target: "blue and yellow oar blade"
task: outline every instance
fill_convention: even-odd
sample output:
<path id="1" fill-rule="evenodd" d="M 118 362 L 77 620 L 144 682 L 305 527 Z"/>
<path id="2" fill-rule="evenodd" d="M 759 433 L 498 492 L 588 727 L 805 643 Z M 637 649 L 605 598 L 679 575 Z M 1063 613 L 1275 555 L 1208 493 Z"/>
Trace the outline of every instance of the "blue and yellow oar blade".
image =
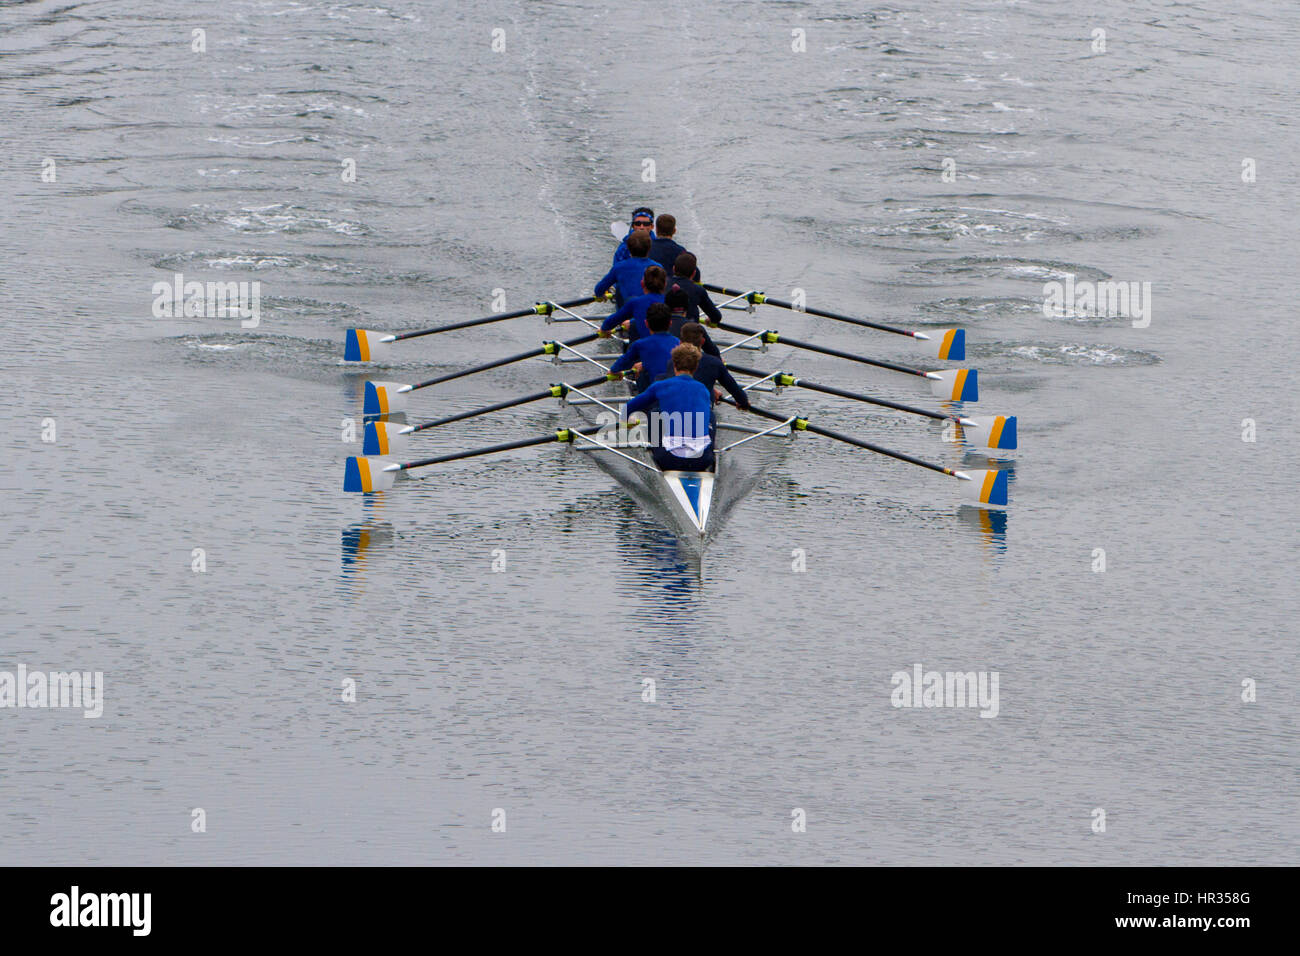
<path id="1" fill-rule="evenodd" d="M 351 329 L 346 332 L 344 360 L 356 362 L 382 362 L 390 359 L 391 345 L 395 338 L 390 334 L 361 329 Z"/>
<path id="2" fill-rule="evenodd" d="M 348 457 L 345 468 L 344 492 L 367 493 L 386 490 L 393 488 L 399 468 L 395 462 L 390 459 L 371 457 Z"/>
<path id="3" fill-rule="evenodd" d="M 929 372 L 926 376 L 930 381 L 933 394 L 940 399 L 950 401 L 966 401 L 973 402 L 978 400 L 978 370 L 973 369 L 954 369 Z"/>
<path id="4" fill-rule="evenodd" d="M 918 343 L 931 355 L 941 360 L 956 361 L 964 361 L 966 357 L 966 334 L 964 329 L 942 329 L 923 333 L 925 338 L 917 337 Z"/>
<path id="5" fill-rule="evenodd" d="M 1008 503 L 1008 472 L 1004 470 L 968 470 L 959 472 L 957 476 L 963 479 L 963 493 L 965 497 L 982 504 L 994 507 L 1005 507 Z"/>
<path id="6" fill-rule="evenodd" d="M 363 443 L 363 454 L 378 456 L 400 456 L 406 453 L 408 446 L 408 435 L 414 430 L 410 426 L 395 422 L 379 421 L 371 421 L 366 424 Z"/>
<path id="7" fill-rule="evenodd" d="M 1013 450 L 1017 449 L 1017 416 L 996 416 L 961 418 L 960 420 L 966 437 L 974 444 L 991 449 L 1002 450 Z"/>
<path id="8" fill-rule="evenodd" d="M 412 387 L 406 384 L 391 382 L 369 381 L 365 383 L 364 403 L 363 410 L 366 415 L 381 415 L 406 411 L 407 395 Z"/>

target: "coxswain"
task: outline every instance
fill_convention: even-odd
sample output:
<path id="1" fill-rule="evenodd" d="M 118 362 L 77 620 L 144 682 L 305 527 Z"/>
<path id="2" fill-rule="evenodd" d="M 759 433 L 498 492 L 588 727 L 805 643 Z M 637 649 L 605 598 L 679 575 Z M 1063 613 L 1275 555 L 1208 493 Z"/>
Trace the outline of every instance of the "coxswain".
<path id="1" fill-rule="evenodd" d="M 616 263 L 611 269 L 595 286 L 595 297 L 602 298 L 608 289 L 615 288 L 615 304 L 621 308 L 628 300 L 641 294 L 640 280 L 647 267 L 655 264 L 648 257 L 651 241 L 648 233 L 639 231 L 631 234 L 626 241 L 629 257 Z"/>
<path id="2" fill-rule="evenodd" d="M 613 257 L 612 265 L 616 265 L 631 256 L 626 244 L 626 239 L 638 231 L 647 234 L 652 240 L 657 236 L 653 230 L 654 224 L 654 211 L 648 207 L 639 207 L 632 212 L 629 231 L 617 249 Z M 671 263 L 664 265 L 665 271 L 671 270 Z"/>
<path id="3" fill-rule="evenodd" d="M 750 406 L 748 395 L 734 378 L 721 359 L 712 355 L 702 353 L 693 377 L 709 389 L 715 400 L 720 398 L 721 390 L 716 387 L 719 383 L 731 394 L 740 410 L 748 410 Z M 679 334 L 682 342 L 701 348 L 706 335 L 704 327 L 698 323 L 688 322 L 682 326 Z"/>
<path id="4" fill-rule="evenodd" d="M 675 241 L 676 223 L 675 217 L 669 214 L 661 214 L 656 220 L 649 257 L 662 266 L 666 272 L 672 272 L 677 256 L 688 251 Z M 691 277 L 696 283 L 701 282 L 698 267 Z"/>
<path id="5" fill-rule="evenodd" d="M 627 300 L 622 307 L 605 319 L 601 327 L 602 337 L 606 337 L 621 325 L 627 333 L 629 341 L 634 341 L 650 334 L 646 321 L 646 313 L 650 306 L 664 302 L 664 290 L 667 277 L 665 272 L 659 265 L 649 265 L 641 277 L 642 294 Z"/>
<path id="6" fill-rule="evenodd" d="M 672 350 L 681 343 L 678 338 L 668 333 L 670 314 L 666 305 L 659 303 L 650 306 L 647 311 L 647 323 L 650 334 L 631 343 L 623 354 L 610 367 L 610 373 L 625 373 L 629 370 L 636 371 L 636 388 L 638 392 L 643 391 L 653 382 L 669 370 Z"/>
<path id="7" fill-rule="evenodd" d="M 696 346 L 683 343 L 671 350 L 671 361 L 675 374 L 651 385 L 628 402 L 626 408 L 628 415 L 657 406 L 659 445 L 652 449 L 653 460 L 664 471 L 705 471 L 713 466 L 715 458 L 710 430 L 712 407 L 712 393 L 693 377 L 702 353 Z"/>

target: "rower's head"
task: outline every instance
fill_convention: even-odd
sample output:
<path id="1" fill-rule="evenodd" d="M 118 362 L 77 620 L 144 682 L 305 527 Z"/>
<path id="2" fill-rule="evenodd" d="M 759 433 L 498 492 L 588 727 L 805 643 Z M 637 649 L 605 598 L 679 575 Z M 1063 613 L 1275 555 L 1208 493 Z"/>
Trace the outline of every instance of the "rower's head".
<path id="1" fill-rule="evenodd" d="M 683 325 L 679 333 L 679 337 L 683 343 L 694 345 L 698 348 L 702 348 L 704 341 L 705 333 L 704 328 L 700 323 L 694 322 L 688 322 Z"/>
<path id="2" fill-rule="evenodd" d="M 674 262 L 674 276 L 689 278 L 695 274 L 697 267 L 697 260 L 694 254 L 687 252 L 680 253 Z"/>
<path id="3" fill-rule="evenodd" d="M 631 219 L 631 228 L 635 231 L 643 232 L 648 234 L 654 226 L 654 211 L 648 207 L 639 207 L 633 211 Z"/>
<path id="4" fill-rule="evenodd" d="M 648 230 L 634 232 L 626 239 L 626 247 L 631 257 L 636 258 L 644 258 L 648 255 L 651 245 L 651 241 Z"/>
<path id="5" fill-rule="evenodd" d="M 671 360 L 676 374 L 694 374 L 698 367 L 702 351 L 695 345 L 684 342 L 674 348 L 671 353 Z"/>
<path id="6" fill-rule="evenodd" d="M 665 292 L 664 304 L 674 313 L 683 313 L 687 310 L 689 302 L 689 298 L 686 292 L 681 289 L 679 285 L 675 284 Z"/>
<path id="7" fill-rule="evenodd" d="M 659 238 L 670 238 L 675 235 L 676 225 L 676 218 L 670 214 L 662 214 L 658 216 L 655 225 L 655 231 Z"/>
<path id="8" fill-rule="evenodd" d="M 657 294 L 663 294 L 666 285 L 667 275 L 663 268 L 657 265 L 647 267 L 642 276 L 642 288 L 646 293 Z"/>
<path id="9" fill-rule="evenodd" d="M 667 306 L 661 303 L 655 303 L 648 308 L 646 316 L 646 323 L 652 333 L 662 333 L 667 332 L 671 324 L 671 314 Z"/>

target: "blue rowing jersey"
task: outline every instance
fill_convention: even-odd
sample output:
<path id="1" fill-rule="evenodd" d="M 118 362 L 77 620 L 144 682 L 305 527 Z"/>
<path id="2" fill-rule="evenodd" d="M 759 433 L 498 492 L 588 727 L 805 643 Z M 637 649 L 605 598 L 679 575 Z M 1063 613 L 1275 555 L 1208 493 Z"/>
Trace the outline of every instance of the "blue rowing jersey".
<path id="1" fill-rule="evenodd" d="M 643 391 L 671 366 L 671 350 L 681 343 L 679 339 L 667 333 L 656 333 L 633 342 L 627 349 L 610 367 L 611 372 L 621 372 L 630 368 L 639 361 L 642 365 L 642 372 L 637 380 L 639 390 Z"/>
<path id="2" fill-rule="evenodd" d="M 629 342 L 651 335 L 646 322 L 646 315 L 650 306 L 664 301 L 664 295 L 657 293 L 647 293 L 627 300 L 622 307 L 603 322 L 601 327 L 603 331 L 612 331 L 624 321 L 631 319 Z"/>
<path id="3" fill-rule="evenodd" d="M 712 393 L 708 388 L 688 375 L 676 375 L 656 382 L 627 402 L 627 414 L 646 410 L 653 404 L 658 403 L 663 447 L 679 452 L 684 447 L 693 447 L 697 455 L 709 444 L 709 428 L 712 412 Z"/>
<path id="4" fill-rule="evenodd" d="M 617 265 L 619 262 L 624 261 L 632 256 L 627 248 L 626 241 L 632 234 L 635 230 L 629 229 L 628 233 L 620 243 L 613 257 L 612 265 Z M 657 237 L 652 229 L 649 234 L 652 243 Z M 671 272 L 671 267 L 668 267 L 666 271 Z"/>
<path id="5" fill-rule="evenodd" d="M 641 283 L 642 276 L 646 268 L 655 263 L 647 257 L 631 257 L 618 262 L 595 286 L 595 295 L 601 298 L 610 287 L 616 287 L 620 305 L 643 294 Z"/>

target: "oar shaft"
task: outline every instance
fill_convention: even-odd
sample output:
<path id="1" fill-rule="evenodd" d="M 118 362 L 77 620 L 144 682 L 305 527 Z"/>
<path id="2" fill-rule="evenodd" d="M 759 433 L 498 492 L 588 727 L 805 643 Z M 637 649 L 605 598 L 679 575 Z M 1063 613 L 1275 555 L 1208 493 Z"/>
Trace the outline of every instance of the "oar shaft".
<path id="1" fill-rule="evenodd" d="M 417 432 L 483 415 L 542 400 L 553 396 L 555 392 L 549 389 L 521 397 L 504 401 L 480 408 L 471 410 L 420 424 L 412 429 L 411 433 Z M 585 389 L 607 381 L 607 376 L 602 376 L 581 382 L 572 387 Z"/>
<path id="2" fill-rule="evenodd" d="M 544 435 L 441 456 L 404 463 L 400 465 L 401 470 L 406 470 L 475 457 L 531 447 L 564 440 L 560 437 L 562 432 L 570 430 L 551 431 Z M 587 428 L 571 430 L 581 434 L 590 434 L 599 430 L 601 426 L 592 426 Z"/>
<path id="3" fill-rule="evenodd" d="M 538 314 L 536 306 L 509 313 L 495 314 L 480 318 L 468 320 L 448 325 L 398 334 L 393 337 L 393 341 L 398 341 L 467 328 Z M 556 304 L 565 308 L 573 308 L 588 304 L 595 301 L 594 297 L 588 296 L 582 298 Z"/>
<path id="4" fill-rule="evenodd" d="M 893 371 L 924 377 L 928 377 L 925 371 L 881 360 L 872 359 L 828 347 L 819 346 L 778 334 L 776 341 L 801 349 L 844 359 Z M 727 331 L 750 336 L 759 335 L 759 331 L 732 325 L 728 323 L 719 323 L 717 327 Z"/>
<path id="5" fill-rule="evenodd" d="M 836 440 L 898 460 L 916 465 L 947 475 L 956 477 L 955 472 L 951 469 L 898 452 L 827 429 L 812 425 L 801 419 L 802 424 L 796 428 Z M 763 417 L 776 421 L 783 421 L 790 417 L 756 408 L 751 405 L 751 411 Z"/>
<path id="6" fill-rule="evenodd" d="M 940 421 L 954 420 L 952 416 L 948 416 L 928 410 L 829 386 L 795 378 L 787 384 L 806 389 L 922 416 Z M 767 377 L 768 373 L 734 365 L 727 365 L 731 371 L 759 378 Z"/>
<path id="7" fill-rule="evenodd" d="M 421 382 L 413 385 L 411 390 L 416 390 L 518 362 L 531 358 L 549 354 L 549 342 L 540 348 L 534 349 L 477 366 Z M 579 337 L 560 344 L 571 347 L 587 343 L 597 339 L 598 335 L 593 333 L 588 335 Z"/>
<path id="8" fill-rule="evenodd" d="M 916 332 L 875 322 L 811 307 L 798 307 L 791 303 L 762 294 L 762 303 L 797 312 L 801 312 L 860 326 L 916 338 Z M 721 295 L 738 296 L 747 294 L 745 290 L 733 290 L 707 283 L 702 286 L 707 290 Z"/>

